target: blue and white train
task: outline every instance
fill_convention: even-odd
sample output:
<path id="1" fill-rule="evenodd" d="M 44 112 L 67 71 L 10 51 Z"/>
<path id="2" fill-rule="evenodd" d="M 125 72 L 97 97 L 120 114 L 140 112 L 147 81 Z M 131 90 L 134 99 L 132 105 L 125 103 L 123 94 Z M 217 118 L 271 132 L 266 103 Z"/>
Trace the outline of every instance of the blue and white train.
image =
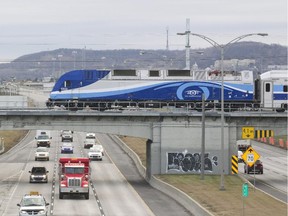
<path id="1" fill-rule="evenodd" d="M 88 107 L 91 108 L 105 110 L 115 106 L 159 107 L 175 105 L 177 107 L 181 107 L 186 106 L 192 109 L 197 109 L 201 108 L 202 95 L 204 95 L 206 108 L 219 108 L 221 105 L 221 90 L 224 89 L 224 101 L 225 109 L 236 109 L 248 106 L 254 108 L 270 108 L 279 111 L 283 111 L 287 110 L 288 87 L 287 81 L 288 77 L 288 71 L 270 71 L 257 76 L 251 71 L 246 70 L 239 72 L 224 72 L 223 81 L 223 86 L 220 71 L 204 72 L 198 72 L 187 70 L 122 70 L 76 70 L 68 72 L 62 75 L 55 84 L 51 92 L 49 100 L 47 102 L 47 107 L 60 106 L 64 106 L 68 108 L 81 109 Z"/>

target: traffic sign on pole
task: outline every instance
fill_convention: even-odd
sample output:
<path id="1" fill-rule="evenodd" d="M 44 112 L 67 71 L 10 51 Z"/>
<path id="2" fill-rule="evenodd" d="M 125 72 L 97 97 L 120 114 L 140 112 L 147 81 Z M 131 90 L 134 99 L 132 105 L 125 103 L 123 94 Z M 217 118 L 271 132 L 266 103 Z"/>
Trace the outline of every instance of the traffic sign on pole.
<path id="1" fill-rule="evenodd" d="M 260 155 L 251 147 L 250 147 L 243 153 L 242 157 L 243 161 L 249 166 L 250 166 L 250 167 L 254 165 L 254 164 L 260 157 Z"/>
<path id="2" fill-rule="evenodd" d="M 242 127 L 242 139 L 254 139 L 254 127 Z"/>

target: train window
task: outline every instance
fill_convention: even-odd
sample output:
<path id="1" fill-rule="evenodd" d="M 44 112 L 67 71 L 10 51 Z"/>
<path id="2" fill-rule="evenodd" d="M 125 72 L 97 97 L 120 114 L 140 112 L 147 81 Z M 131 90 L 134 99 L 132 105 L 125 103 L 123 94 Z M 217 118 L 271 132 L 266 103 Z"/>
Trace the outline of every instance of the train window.
<path id="1" fill-rule="evenodd" d="M 190 76 L 190 70 L 168 70 L 168 76 Z"/>
<path id="2" fill-rule="evenodd" d="M 157 70 L 150 70 L 149 72 L 149 76 L 152 77 L 159 77 L 160 76 L 160 72 Z"/>
<path id="3" fill-rule="evenodd" d="M 64 87 L 68 88 L 69 87 L 71 86 L 71 81 L 70 80 L 66 80 L 64 83 Z"/>
<path id="4" fill-rule="evenodd" d="M 117 69 L 119 70 L 114 70 L 113 73 L 114 76 L 136 76 L 136 70 L 123 70 L 125 69 L 121 70 Z"/>
<path id="5" fill-rule="evenodd" d="M 86 80 L 92 80 L 93 78 L 93 71 L 85 71 L 84 75 Z"/>
<path id="6" fill-rule="evenodd" d="M 283 92 L 288 92 L 288 86 L 286 85 L 284 85 L 283 88 Z"/>
<path id="7" fill-rule="evenodd" d="M 270 92 L 270 83 L 266 83 L 265 87 L 265 91 L 268 92 Z"/>

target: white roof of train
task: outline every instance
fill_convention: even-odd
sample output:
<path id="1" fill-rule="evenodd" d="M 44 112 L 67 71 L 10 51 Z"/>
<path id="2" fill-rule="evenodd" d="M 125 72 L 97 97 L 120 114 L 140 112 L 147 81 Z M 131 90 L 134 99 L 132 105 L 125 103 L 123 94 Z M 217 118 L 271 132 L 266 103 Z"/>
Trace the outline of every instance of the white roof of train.
<path id="1" fill-rule="evenodd" d="M 266 79 L 275 79 L 284 78 L 288 79 L 288 70 L 273 70 L 265 72 L 260 75 L 261 76 L 261 80 Z"/>

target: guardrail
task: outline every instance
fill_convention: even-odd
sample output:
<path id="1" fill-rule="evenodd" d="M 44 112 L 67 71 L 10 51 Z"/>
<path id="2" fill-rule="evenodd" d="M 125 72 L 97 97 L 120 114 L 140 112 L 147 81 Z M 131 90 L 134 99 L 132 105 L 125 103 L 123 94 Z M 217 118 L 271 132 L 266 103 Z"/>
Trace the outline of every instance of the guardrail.
<path id="1" fill-rule="evenodd" d="M 282 138 L 266 137 L 268 138 L 264 137 L 262 138 L 258 138 L 257 141 L 260 142 L 274 146 L 284 149 L 288 150 L 288 140 L 285 140 Z"/>
<path id="2" fill-rule="evenodd" d="M 77 112 L 91 112 L 89 113 L 98 112 L 119 112 L 117 113 L 126 112 L 145 112 L 168 113 L 184 113 L 182 114 L 188 113 L 186 114 L 193 113 L 197 113 L 201 114 L 202 110 L 198 110 L 188 109 L 185 107 L 176 108 L 174 107 L 150 108 L 143 108 L 131 106 L 132 107 L 113 107 L 108 109 L 104 109 L 99 107 L 87 107 L 83 109 L 81 108 L 75 108 L 71 109 L 67 107 L 61 106 L 56 106 L 48 108 L 44 106 L 43 105 L 43 104 L 37 106 L 37 104 L 32 104 L 35 106 L 31 107 L 10 107 L 0 106 L 0 111 L 49 111 L 53 112 L 56 111 L 60 111 L 72 113 Z M 237 109 L 239 110 L 227 111 L 224 113 L 228 113 L 232 114 L 235 113 L 255 114 L 255 113 L 260 115 L 267 114 L 272 114 L 287 115 L 287 110 L 283 112 L 278 112 L 274 109 L 261 109 L 253 110 Z M 221 110 L 217 109 L 205 109 L 205 113 L 221 113 Z"/>

